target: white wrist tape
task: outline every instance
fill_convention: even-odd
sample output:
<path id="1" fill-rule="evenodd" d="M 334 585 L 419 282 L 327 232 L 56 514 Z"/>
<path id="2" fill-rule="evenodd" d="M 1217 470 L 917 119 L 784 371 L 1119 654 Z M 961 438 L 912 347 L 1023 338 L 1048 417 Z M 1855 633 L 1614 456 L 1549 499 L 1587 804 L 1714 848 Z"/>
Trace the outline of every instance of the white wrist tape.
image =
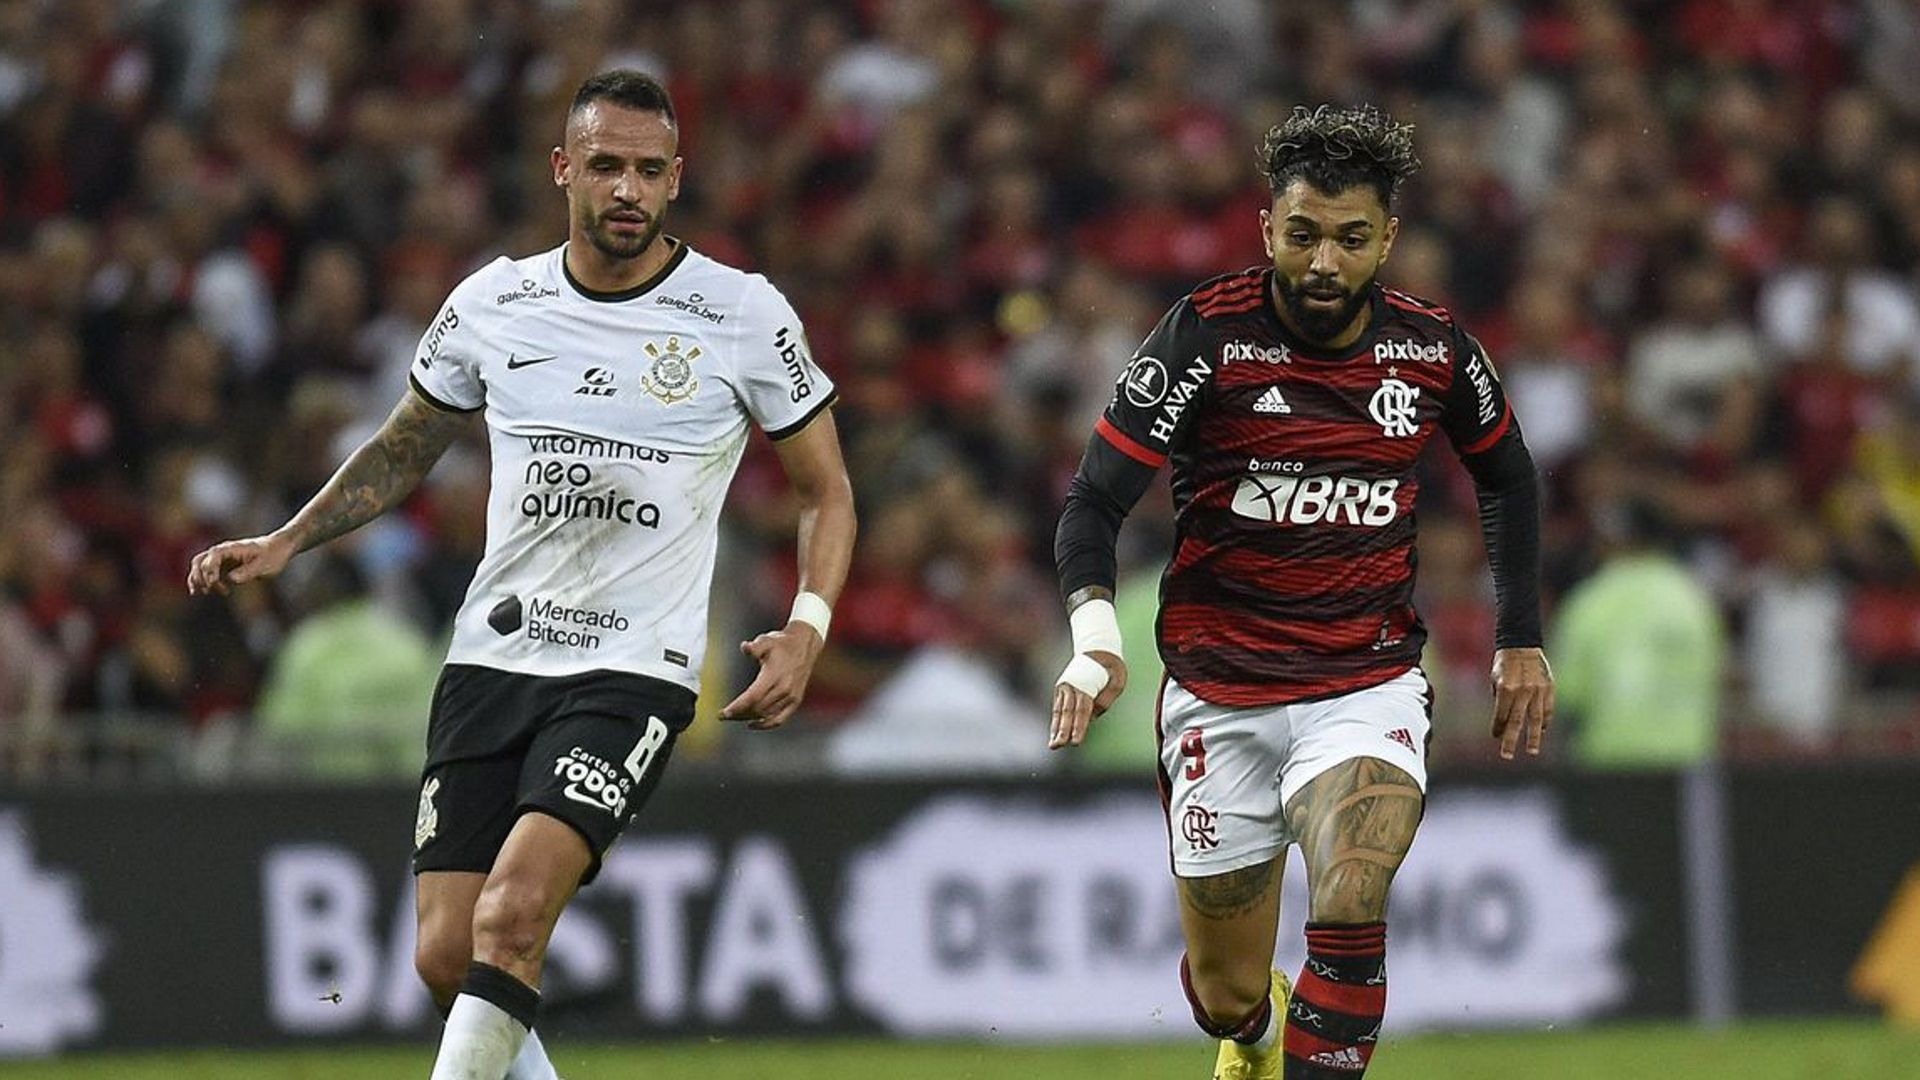
<path id="1" fill-rule="evenodd" d="M 1069 615 L 1075 654 L 1055 683 L 1068 685 L 1089 696 L 1097 696 L 1109 683 L 1110 675 L 1104 666 L 1088 654 L 1095 651 L 1111 653 L 1117 657 L 1122 656 L 1122 640 L 1113 603 L 1102 598 L 1083 603 Z"/>
<path id="2" fill-rule="evenodd" d="M 1085 601 L 1069 615 L 1074 649 L 1077 654 L 1085 654 L 1095 651 L 1108 652 L 1123 658 L 1121 632 L 1117 622 L 1117 613 L 1111 601 L 1103 599 Z"/>
<path id="3" fill-rule="evenodd" d="M 795 597 L 789 617 L 789 622 L 802 622 L 814 628 L 824 642 L 827 637 L 832 617 L 832 609 L 822 597 L 810 591 L 801 591 Z"/>
<path id="4" fill-rule="evenodd" d="M 1067 664 L 1056 683 L 1068 685 L 1090 697 L 1097 697 L 1110 681 L 1110 675 L 1105 667 L 1088 655 L 1078 653 Z"/>

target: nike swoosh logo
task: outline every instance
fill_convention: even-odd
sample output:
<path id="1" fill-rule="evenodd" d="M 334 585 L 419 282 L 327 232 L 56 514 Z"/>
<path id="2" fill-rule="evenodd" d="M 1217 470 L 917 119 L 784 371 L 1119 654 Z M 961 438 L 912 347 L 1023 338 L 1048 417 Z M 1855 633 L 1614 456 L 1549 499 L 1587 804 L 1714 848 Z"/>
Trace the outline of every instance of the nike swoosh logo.
<path id="1" fill-rule="evenodd" d="M 557 359 L 557 355 L 546 355 L 522 359 L 511 353 L 507 365 L 508 370 L 513 370 Z"/>

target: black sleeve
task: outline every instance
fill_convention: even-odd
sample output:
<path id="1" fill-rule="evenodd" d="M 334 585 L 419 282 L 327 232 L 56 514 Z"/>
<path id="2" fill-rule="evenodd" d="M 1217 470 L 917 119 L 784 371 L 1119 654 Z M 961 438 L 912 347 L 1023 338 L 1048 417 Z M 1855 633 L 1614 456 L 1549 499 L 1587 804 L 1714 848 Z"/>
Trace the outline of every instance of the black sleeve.
<path id="1" fill-rule="evenodd" d="M 1100 419 L 1068 491 L 1056 534 L 1055 556 L 1063 598 L 1093 584 L 1113 590 L 1117 577 L 1115 548 L 1121 523 L 1190 425 L 1196 403 L 1212 380 L 1216 359 L 1210 336 L 1190 302 L 1184 299 L 1167 312 L 1118 377 L 1111 402 Z"/>
<path id="2" fill-rule="evenodd" d="M 1088 586 L 1100 586 L 1113 591 L 1117 582 L 1116 547 L 1121 522 L 1155 477 L 1158 470 L 1125 455 L 1097 434 L 1089 442 L 1088 448 L 1071 482 L 1056 531 L 1055 556 L 1063 599 Z"/>
<path id="3" fill-rule="evenodd" d="M 1512 425 L 1490 449 L 1461 458 L 1475 482 L 1480 520 L 1496 594 L 1496 648 L 1539 647 L 1543 642 L 1540 606 L 1540 520 L 1536 468 L 1517 425 Z"/>
<path id="4" fill-rule="evenodd" d="M 1536 467 L 1489 358 L 1477 340 L 1462 332 L 1461 362 L 1441 421 L 1475 484 L 1480 520 L 1497 598 L 1495 648 L 1538 647 L 1544 642 L 1540 609 L 1540 505 Z"/>

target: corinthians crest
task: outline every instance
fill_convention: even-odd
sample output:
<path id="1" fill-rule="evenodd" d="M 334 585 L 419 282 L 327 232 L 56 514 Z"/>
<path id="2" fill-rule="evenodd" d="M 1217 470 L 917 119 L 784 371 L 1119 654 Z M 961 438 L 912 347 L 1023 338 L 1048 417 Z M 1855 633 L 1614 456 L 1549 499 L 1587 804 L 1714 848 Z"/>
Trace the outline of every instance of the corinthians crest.
<path id="1" fill-rule="evenodd" d="M 441 786 L 441 779 L 436 777 L 427 781 L 423 786 L 418 807 L 414 840 L 416 850 L 423 847 L 425 843 L 436 835 L 439 821 L 434 799 Z"/>
<path id="2" fill-rule="evenodd" d="M 679 335 L 668 337 L 664 348 L 653 342 L 647 342 L 643 347 L 653 361 L 651 367 L 641 380 L 642 388 L 663 403 L 669 405 L 690 399 L 698 388 L 698 377 L 692 372 L 691 362 L 700 356 L 702 351 L 697 345 L 682 354 Z"/>

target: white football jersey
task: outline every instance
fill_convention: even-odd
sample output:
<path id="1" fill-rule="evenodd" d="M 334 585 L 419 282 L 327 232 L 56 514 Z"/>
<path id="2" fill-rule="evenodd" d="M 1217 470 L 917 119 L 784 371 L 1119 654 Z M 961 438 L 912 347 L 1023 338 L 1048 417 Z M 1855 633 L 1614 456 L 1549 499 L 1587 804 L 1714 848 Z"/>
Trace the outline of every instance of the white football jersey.
<path id="1" fill-rule="evenodd" d="M 620 293 L 598 293 L 575 282 L 564 267 L 564 246 L 526 259 L 497 258 L 457 286 L 421 341 L 410 375 L 414 390 L 442 409 L 485 411 L 493 462 L 486 549 L 456 620 L 448 660 L 541 676 L 603 669 L 638 673 L 698 689 L 720 512 L 753 422 L 776 440 L 800 430 L 835 399 L 834 386 L 815 363 L 791 305 L 764 277 L 725 266 L 682 245 L 652 280 Z"/>

